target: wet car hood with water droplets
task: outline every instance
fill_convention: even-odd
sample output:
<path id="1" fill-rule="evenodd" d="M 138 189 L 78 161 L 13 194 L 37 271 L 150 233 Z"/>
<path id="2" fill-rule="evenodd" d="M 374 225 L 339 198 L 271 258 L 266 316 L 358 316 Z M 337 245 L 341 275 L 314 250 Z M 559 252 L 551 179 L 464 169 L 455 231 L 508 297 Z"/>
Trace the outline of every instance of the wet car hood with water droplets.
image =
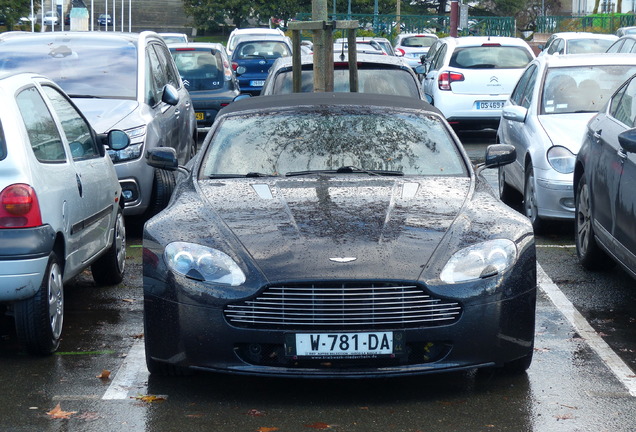
<path id="1" fill-rule="evenodd" d="M 269 280 L 344 278 L 360 279 L 375 278 L 381 273 L 385 279 L 416 280 L 443 237 L 463 207 L 471 185 L 469 177 L 402 178 L 376 177 L 311 176 L 279 179 L 204 180 L 199 182 L 202 194 L 220 219 L 233 233 L 260 269 Z M 342 258 L 351 262 L 334 262 Z"/>

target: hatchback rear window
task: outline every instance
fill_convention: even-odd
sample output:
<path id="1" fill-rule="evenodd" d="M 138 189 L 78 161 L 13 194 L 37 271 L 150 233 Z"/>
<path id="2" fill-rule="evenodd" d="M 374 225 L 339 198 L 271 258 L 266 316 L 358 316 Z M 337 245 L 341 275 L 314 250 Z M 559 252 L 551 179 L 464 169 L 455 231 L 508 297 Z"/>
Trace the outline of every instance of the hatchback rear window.
<path id="1" fill-rule="evenodd" d="M 223 88 L 225 74 L 224 68 L 230 65 L 224 65 L 224 59 L 219 51 L 212 49 L 199 50 L 183 49 L 171 49 L 171 52 L 183 81 L 189 91 L 194 91 L 211 90 Z"/>
<path id="2" fill-rule="evenodd" d="M 493 45 L 486 46 L 464 47 L 456 49 L 453 53 L 448 66 L 459 68 L 470 69 L 517 69 L 524 68 L 532 59 L 531 53 L 522 47 Z"/>
<path id="3" fill-rule="evenodd" d="M 433 37 L 412 36 L 414 37 L 408 37 L 403 39 L 400 45 L 406 47 L 430 47 L 437 39 Z"/>
<path id="4" fill-rule="evenodd" d="M 137 47 L 130 42 L 122 39 L 99 39 L 82 36 L 74 37 L 59 37 L 52 33 L 50 39 L 24 37 L 7 39 L 2 42 L 0 61 L 0 71 L 35 72 L 45 75 L 56 82 L 70 97 L 93 97 L 135 99 L 137 92 Z"/>

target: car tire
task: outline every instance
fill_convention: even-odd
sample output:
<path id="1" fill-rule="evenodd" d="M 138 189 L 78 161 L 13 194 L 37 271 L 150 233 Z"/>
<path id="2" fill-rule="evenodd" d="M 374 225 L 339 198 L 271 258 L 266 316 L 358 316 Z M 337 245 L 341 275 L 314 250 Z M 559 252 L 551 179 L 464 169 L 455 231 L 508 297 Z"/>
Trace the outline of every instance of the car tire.
<path id="1" fill-rule="evenodd" d="M 532 165 L 531 163 L 526 167 L 523 200 L 523 207 L 525 216 L 529 218 L 535 232 L 540 232 L 543 223 L 541 218 L 538 215 L 534 173 Z"/>
<path id="2" fill-rule="evenodd" d="M 530 366 L 532 362 L 533 358 L 533 350 L 526 355 L 520 358 L 504 364 L 503 370 L 508 373 L 513 374 L 521 374 L 525 372 Z"/>
<path id="3" fill-rule="evenodd" d="M 157 214 L 167 206 L 175 186 L 175 178 L 173 172 L 160 169 L 155 169 L 154 174 L 153 188 L 150 205 L 147 210 L 146 216 L 149 218 Z"/>
<path id="4" fill-rule="evenodd" d="M 123 213 L 120 206 L 118 209 L 114 229 L 113 240 L 111 245 L 106 253 L 91 265 L 91 269 L 94 281 L 98 285 L 115 285 L 120 283 L 123 279 L 125 269 L 126 249 L 126 228 Z"/>
<path id="5" fill-rule="evenodd" d="M 55 252 L 51 252 L 40 288 L 33 297 L 16 302 L 14 306 L 14 318 L 18 340 L 26 349 L 28 353 L 36 355 L 48 355 L 54 352 L 58 348 L 62 331 L 64 310 L 64 299 L 62 269 Z"/>
<path id="6" fill-rule="evenodd" d="M 498 167 L 498 188 L 499 196 L 502 202 L 509 204 L 513 201 L 514 195 L 514 190 L 510 185 L 506 183 L 505 178 L 505 172 L 503 167 Z"/>
<path id="7" fill-rule="evenodd" d="M 591 211 L 591 203 L 590 190 L 584 174 L 577 185 L 575 204 L 575 240 L 577 255 L 582 266 L 589 270 L 605 270 L 614 267 L 615 263 L 600 247 L 596 241 L 592 222 Z"/>

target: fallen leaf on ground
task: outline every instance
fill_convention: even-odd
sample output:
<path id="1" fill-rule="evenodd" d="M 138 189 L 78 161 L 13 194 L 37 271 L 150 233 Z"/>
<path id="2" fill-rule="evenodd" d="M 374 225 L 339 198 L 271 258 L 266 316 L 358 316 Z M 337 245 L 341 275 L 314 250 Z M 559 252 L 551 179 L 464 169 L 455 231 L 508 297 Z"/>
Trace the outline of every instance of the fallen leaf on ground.
<path id="1" fill-rule="evenodd" d="M 102 379 L 103 380 L 109 380 L 111 372 L 108 370 L 104 370 L 100 374 L 95 377 Z"/>
<path id="2" fill-rule="evenodd" d="M 558 420 L 565 420 L 572 419 L 575 417 L 571 414 L 564 414 L 562 415 L 558 415 L 554 417 Z"/>
<path id="3" fill-rule="evenodd" d="M 58 403 L 57 406 L 50 411 L 45 414 L 49 415 L 51 418 L 58 419 L 69 419 L 72 415 L 78 413 L 75 411 L 70 411 L 72 412 L 64 411 L 61 408 L 60 403 Z"/>
<path id="4" fill-rule="evenodd" d="M 251 409 L 245 414 L 253 416 L 263 416 L 266 414 L 263 412 L 255 409 Z"/>
<path id="5" fill-rule="evenodd" d="M 138 396 L 134 398 L 148 403 L 165 401 L 166 397 L 154 395 L 145 395 L 143 396 Z"/>
<path id="6" fill-rule="evenodd" d="M 122 299 L 122 301 L 132 303 L 136 300 L 132 299 L 125 298 L 127 299 Z"/>
<path id="7" fill-rule="evenodd" d="M 259 427 L 257 430 L 257 432 L 272 432 L 277 431 L 280 429 L 276 427 Z"/>

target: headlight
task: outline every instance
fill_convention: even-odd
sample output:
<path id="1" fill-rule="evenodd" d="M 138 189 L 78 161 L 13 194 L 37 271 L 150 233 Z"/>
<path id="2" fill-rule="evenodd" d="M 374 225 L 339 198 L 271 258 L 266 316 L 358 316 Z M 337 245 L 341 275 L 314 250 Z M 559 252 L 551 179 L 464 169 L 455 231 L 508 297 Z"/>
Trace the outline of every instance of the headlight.
<path id="1" fill-rule="evenodd" d="M 131 144 L 123 150 L 116 150 L 108 149 L 108 153 L 114 163 L 130 160 L 136 159 L 140 157 L 142 153 L 143 143 L 138 144 Z"/>
<path id="2" fill-rule="evenodd" d="M 470 246 L 455 253 L 449 260 L 444 267 L 440 275 L 442 281 L 450 284 L 483 278 L 494 275 L 503 271 L 508 268 L 515 262 L 517 255 L 517 250 L 515 245 L 512 241 L 505 239 L 497 239 Z"/>
<path id="3" fill-rule="evenodd" d="M 218 250 L 204 246 L 192 243 L 180 242 L 174 242 L 167 245 L 164 254 L 165 260 L 169 268 L 176 273 L 180 274 L 189 278 L 197 280 L 237 286 L 245 282 L 245 275 L 234 260 L 226 254 Z"/>
<path id="4" fill-rule="evenodd" d="M 570 151 L 566 148 L 561 146 L 554 146 L 549 149 L 547 153 L 547 157 L 548 161 L 553 168 L 559 173 L 568 174 L 573 172 L 575 163 L 576 156 Z"/>
<path id="5" fill-rule="evenodd" d="M 125 130 L 125 132 L 129 135 L 131 142 L 134 142 L 135 138 L 143 137 L 146 133 L 146 127 L 145 125 Z"/>

